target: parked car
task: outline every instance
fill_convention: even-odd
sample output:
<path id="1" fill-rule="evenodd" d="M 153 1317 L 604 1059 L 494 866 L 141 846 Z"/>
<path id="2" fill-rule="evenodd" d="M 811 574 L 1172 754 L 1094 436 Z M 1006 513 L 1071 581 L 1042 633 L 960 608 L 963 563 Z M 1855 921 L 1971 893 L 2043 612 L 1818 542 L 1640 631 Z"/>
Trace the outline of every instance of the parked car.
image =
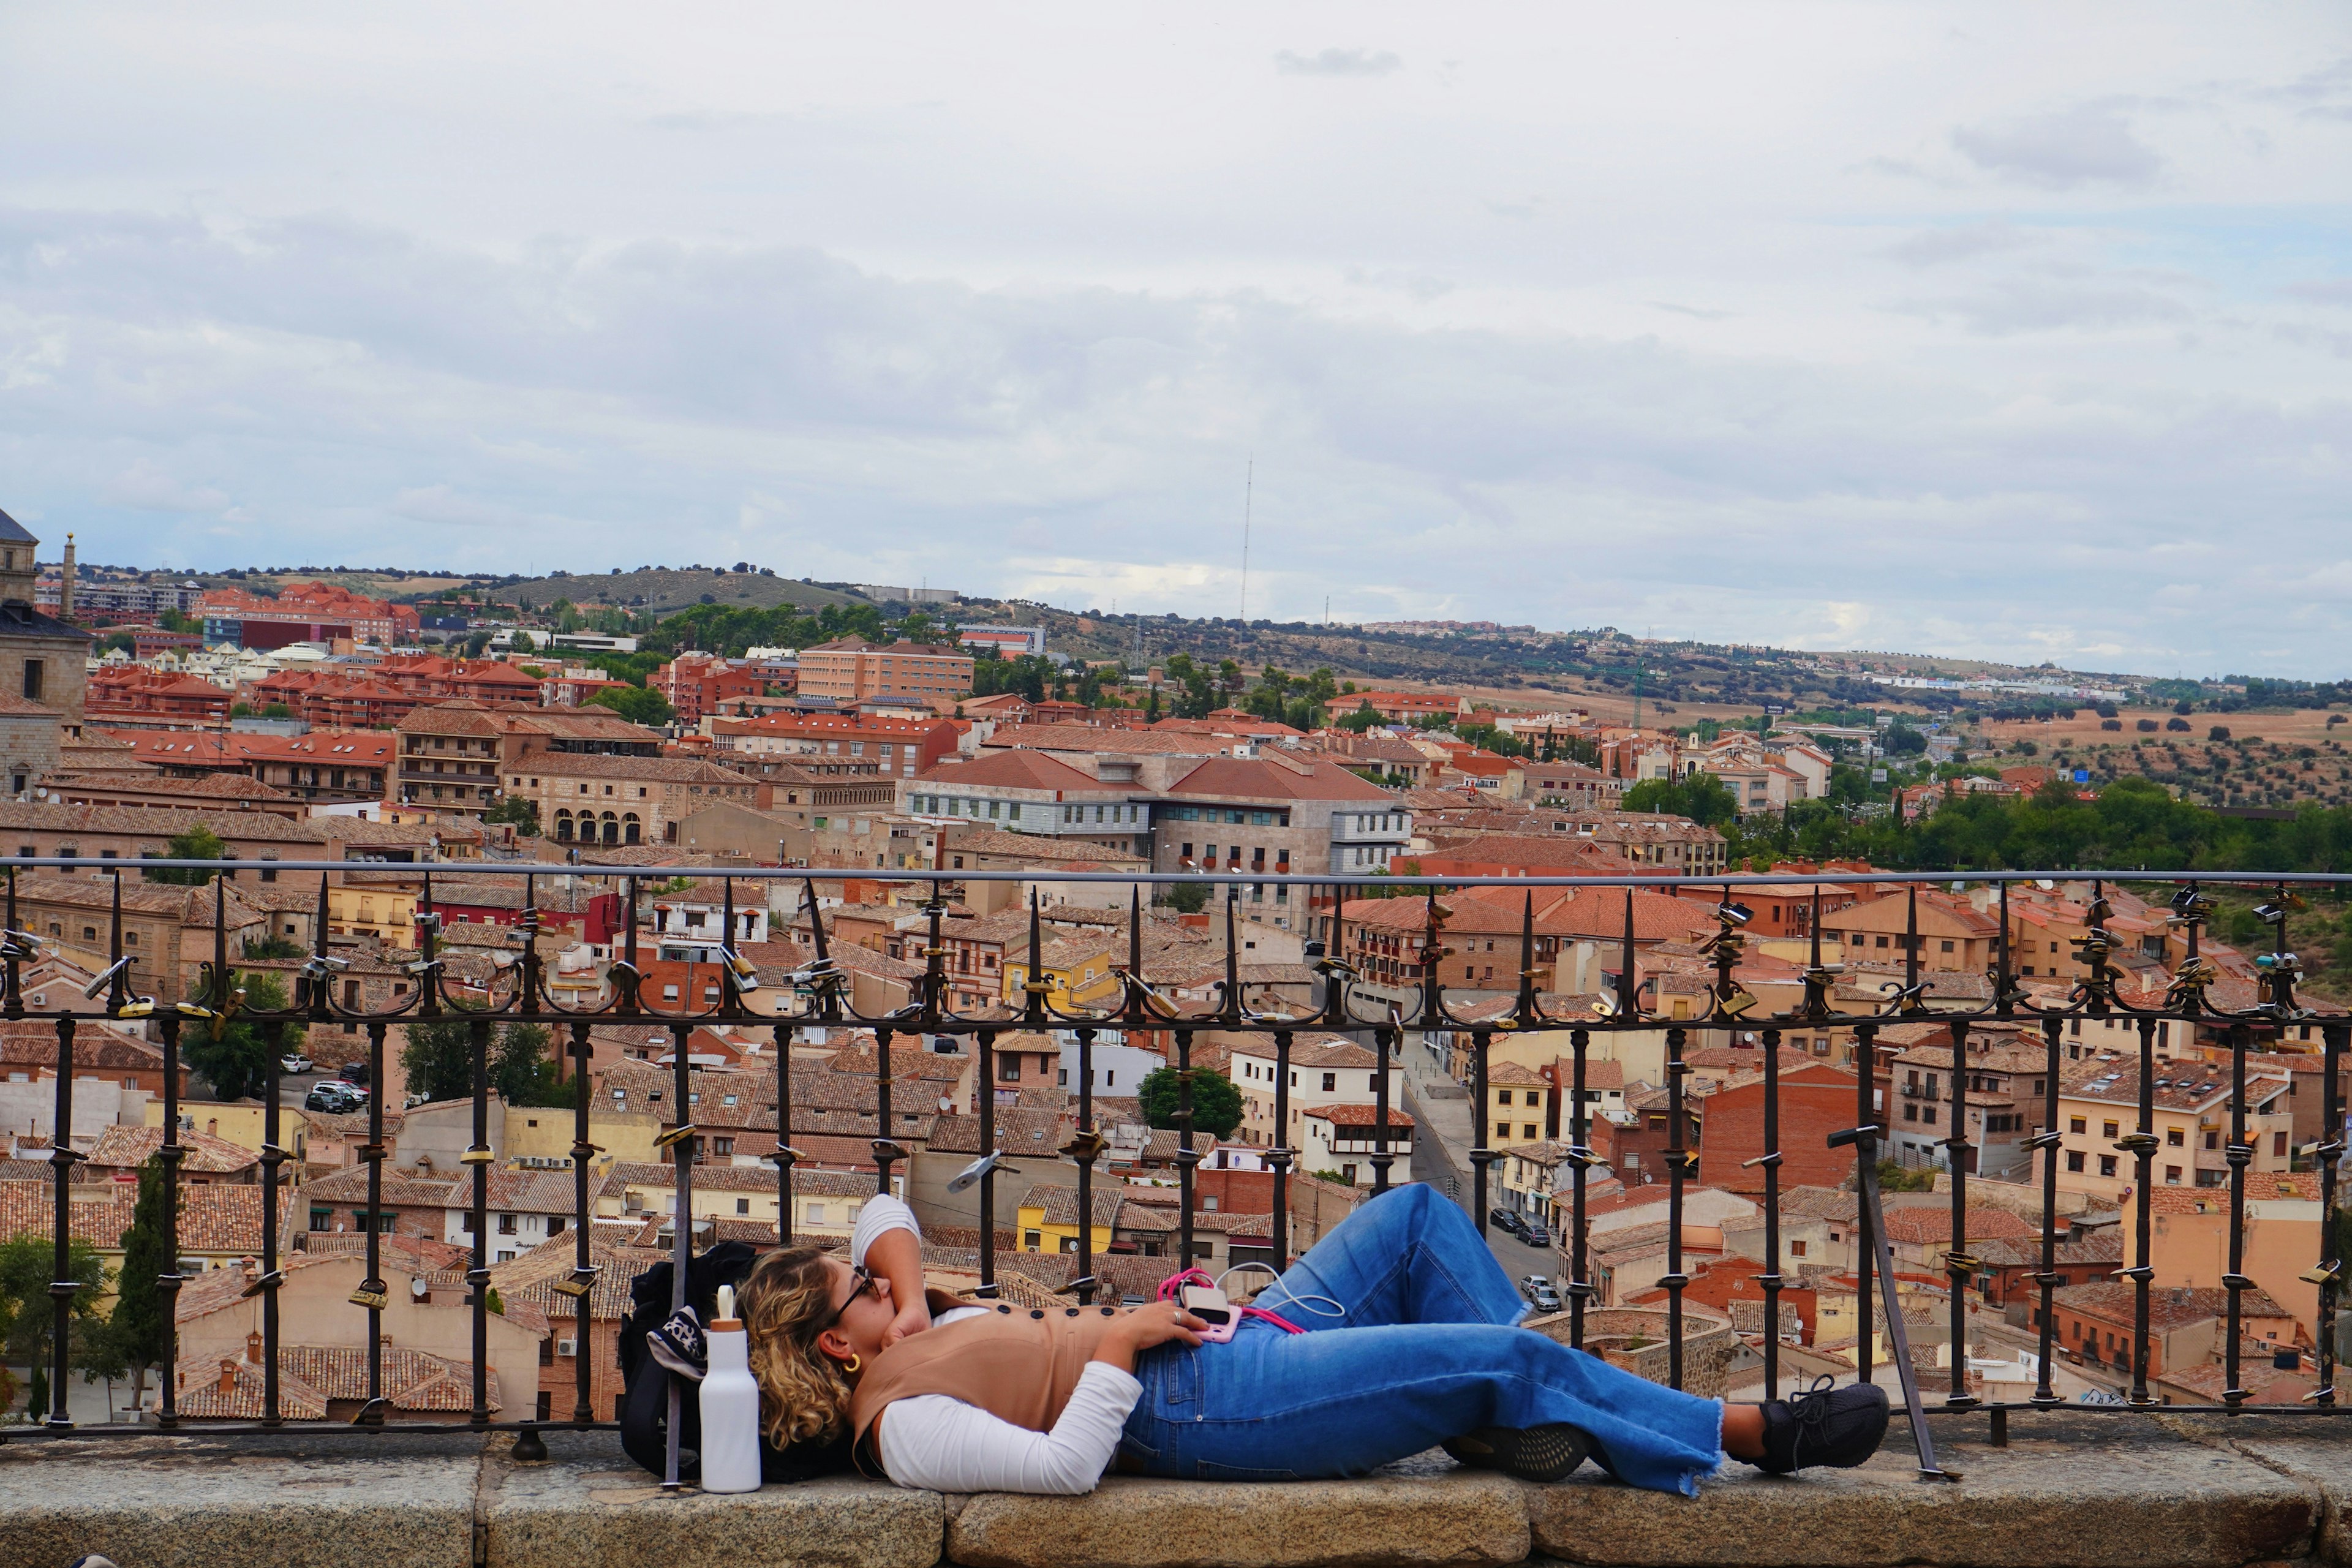
<path id="1" fill-rule="evenodd" d="M 1497 1206 L 1490 1209 L 1489 1219 L 1490 1225 L 1515 1235 L 1524 1235 L 1524 1223 L 1516 1212 L 1507 1208 Z"/>
<path id="2" fill-rule="evenodd" d="M 321 1081 L 312 1085 L 303 1103 L 306 1110 L 331 1114 L 346 1114 L 362 1108 L 365 1102 L 364 1097 L 347 1086 L 327 1081 Z"/>
<path id="3" fill-rule="evenodd" d="M 1552 1282 L 1549 1277 L 1538 1274 L 1530 1274 L 1522 1278 L 1520 1282 L 1524 1291 L 1530 1294 L 1539 1289 L 1552 1289 Z"/>
<path id="4" fill-rule="evenodd" d="M 1531 1293 L 1530 1300 L 1537 1311 L 1542 1313 L 1555 1313 L 1563 1310 L 1562 1300 L 1557 1292 L 1547 1286 Z"/>
<path id="5" fill-rule="evenodd" d="M 1522 1241 L 1530 1247 L 1548 1247 L 1551 1245 L 1551 1237 L 1547 1226 L 1538 1221 L 1526 1226 L 1519 1233 Z"/>
<path id="6" fill-rule="evenodd" d="M 363 1088 L 370 1085 L 370 1068 L 363 1060 L 345 1063 L 336 1077 L 341 1081 Z"/>
<path id="7" fill-rule="evenodd" d="M 314 1063 L 306 1056 L 297 1052 L 282 1057 L 279 1063 L 282 1072 L 290 1075 L 307 1074 L 314 1070 Z"/>

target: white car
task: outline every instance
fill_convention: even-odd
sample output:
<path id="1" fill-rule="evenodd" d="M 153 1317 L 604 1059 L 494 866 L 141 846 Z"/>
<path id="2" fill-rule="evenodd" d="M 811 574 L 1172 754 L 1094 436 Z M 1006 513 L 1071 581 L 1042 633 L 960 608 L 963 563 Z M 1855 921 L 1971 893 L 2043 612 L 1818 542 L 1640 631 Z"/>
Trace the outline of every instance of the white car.
<path id="1" fill-rule="evenodd" d="M 296 1052 L 281 1058 L 280 1066 L 282 1071 L 289 1075 L 309 1073 L 314 1069 L 314 1063 L 305 1056 Z"/>

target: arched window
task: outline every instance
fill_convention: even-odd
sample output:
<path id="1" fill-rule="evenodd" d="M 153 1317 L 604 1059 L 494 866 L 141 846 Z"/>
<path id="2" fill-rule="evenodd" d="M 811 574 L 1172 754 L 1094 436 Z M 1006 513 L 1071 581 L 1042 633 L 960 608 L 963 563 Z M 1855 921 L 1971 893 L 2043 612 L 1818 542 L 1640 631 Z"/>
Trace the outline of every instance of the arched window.
<path id="1" fill-rule="evenodd" d="M 555 836 L 558 842 L 569 842 L 572 839 L 573 827 L 572 816 L 568 811 L 558 811 L 555 819 Z"/>
<path id="2" fill-rule="evenodd" d="M 641 822 L 636 813 L 627 813 L 623 819 L 623 843 L 629 846 L 641 844 Z"/>
<path id="3" fill-rule="evenodd" d="M 614 813 L 606 812 L 602 818 L 603 843 L 606 845 L 617 845 L 619 841 L 619 826 L 617 818 Z"/>

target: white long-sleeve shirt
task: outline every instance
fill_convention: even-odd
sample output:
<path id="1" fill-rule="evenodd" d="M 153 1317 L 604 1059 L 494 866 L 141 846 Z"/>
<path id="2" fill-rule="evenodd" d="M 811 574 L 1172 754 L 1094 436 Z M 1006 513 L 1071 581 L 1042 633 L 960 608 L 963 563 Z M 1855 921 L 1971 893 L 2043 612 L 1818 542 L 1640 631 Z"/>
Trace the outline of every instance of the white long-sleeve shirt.
<path id="1" fill-rule="evenodd" d="M 1076 1496 L 1092 1490 L 1114 1458 L 1125 1421 L 1141 1394 L 1141 1384 L 1129 1373 L 1102 1362 L 1088 1363 L 1052 1431 L 1041 1433 L 1015 1426 L 968 1403 L 944 1394 L 912 1395 L 891 1402 L 879 1420 L 877 1441 L 883 1464 L 891 1480 L 904 1487 L 951 1492 L 1005 1491 Z M 896 1197 L 879 1195 L 866 1201 L 851 1240 L 852 1261 L 862 1266 L 872 1241 L 891 1230 L 920 1231 L 910 1208 Z M 986 1313 L 986 1308 L 971 1307 L 943 1312 L 934 1321 L 934 1330 Z"/>

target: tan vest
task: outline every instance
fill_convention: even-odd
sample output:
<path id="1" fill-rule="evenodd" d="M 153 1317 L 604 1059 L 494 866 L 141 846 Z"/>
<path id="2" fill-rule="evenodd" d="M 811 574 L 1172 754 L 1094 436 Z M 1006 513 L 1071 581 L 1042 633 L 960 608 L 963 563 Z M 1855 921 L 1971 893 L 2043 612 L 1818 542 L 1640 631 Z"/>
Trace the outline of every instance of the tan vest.
<path id="1" fill-rule="evenodd" d="M 979 1407 L 1014 1426 L 1039 1432 L 1052 1430 L 1106 1330 L 1121 1313 L 1113 1307 L 1026 1309 L 1000 1303 L 988 1317 L 939 1327 L 910 1336 L 876 1356 L 866 1364 L 851 1396 L 850 1420 L 859 1468 L 879 1476 L 882 1468 L 868 1439 L 874 1423 L 891 1401 L 917 1394 L 945 1394 Z"/>

